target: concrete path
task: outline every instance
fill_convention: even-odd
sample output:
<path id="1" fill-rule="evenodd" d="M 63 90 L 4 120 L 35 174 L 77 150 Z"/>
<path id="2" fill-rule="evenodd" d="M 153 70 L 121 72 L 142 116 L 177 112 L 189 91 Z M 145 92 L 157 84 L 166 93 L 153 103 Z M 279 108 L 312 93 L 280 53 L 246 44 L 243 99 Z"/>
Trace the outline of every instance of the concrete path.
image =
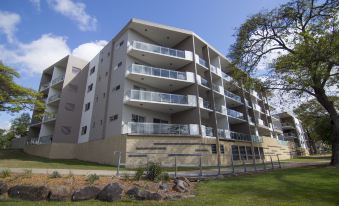
<path id="1" fill-rule="evenodd" d="M 0 171 L 4 169 L 8 169 L 14 173 L 24 173 L 27 169 L 31 170 L 33 174 L 50 174 L 54 171 L 58 171 L 62 175 L 68 175 L 71 173 L 74 175 L 83 175 L 96 174 L 100 176 L 117 176 L 117 170 L 92 170 L 70 169 L 52 169 L 30 168 L 6 168 L 0 167 Z M 244 167 L 241 165 L 236 166 L 234 169 L 234 173 L 237 174 L 246 173 L 244 172 L 268 171 L 272 170 L 272 164 L 267 162 L 266 165 L 261 164 L 255 167 L 252 165 L 247 165 Z M 328 164 L 328 161 L 321 161 L 317 162 L 281 162 L 281 168 L 285 169 L 286 168 L 292 168 L 309 166 L 320 165 Z M 200 175 L 201 171 L 197 168 L 197 170 L 181 171 L 176 172 L 178 176 L 196 177 Z M 202 175 L 208 177 L 214 176 L 218 176 L 218 168 L 212 169 L 202 169 Z M 220 169 L 220 175 L 228 175 L 233 174 L 233 167 L 226 167 Z M 120 172 L 120 176 L 126 175 L 131 176 L 136 172 L 134 171 L 124 170 Z M 273 165 L 273 170 L 280 169 L 279 165 L 276 161 Z M 175 172 L 169 172 L 169 176 L 175 176 Z"/>

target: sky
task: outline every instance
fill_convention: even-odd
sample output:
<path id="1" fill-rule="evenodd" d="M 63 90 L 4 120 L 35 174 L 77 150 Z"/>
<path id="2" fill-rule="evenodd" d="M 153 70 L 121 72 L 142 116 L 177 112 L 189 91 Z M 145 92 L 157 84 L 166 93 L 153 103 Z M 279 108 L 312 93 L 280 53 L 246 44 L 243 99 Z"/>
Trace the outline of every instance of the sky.
<path id="1" fill-rule="evenodd" d="M 226 55 L 230 46 L 235 40 L 234 36 L 235 28 L 239 27 L 248 17 L 263 10 L 270 10 L 288 1 L 284 0 L 175 0 L 168 1 L 160 0 L 60 0 L 1 0 L 0 5 L 0 60 L 5 64 L 17 69 L 21 77 L 15 80 L 20 85 L 37 90 L 42 70 L 68 54 L 72 54 L 87 60 L 91 60 L 109 40 L 113 38 L 131 18 L 136 18 L 185 29 L 191 30 L 204 39 L 221 52 Z M 11 114 L 4 112 L 0 112 L 0 128 L 8 128 L 11 120 L 20 114 Z"/>

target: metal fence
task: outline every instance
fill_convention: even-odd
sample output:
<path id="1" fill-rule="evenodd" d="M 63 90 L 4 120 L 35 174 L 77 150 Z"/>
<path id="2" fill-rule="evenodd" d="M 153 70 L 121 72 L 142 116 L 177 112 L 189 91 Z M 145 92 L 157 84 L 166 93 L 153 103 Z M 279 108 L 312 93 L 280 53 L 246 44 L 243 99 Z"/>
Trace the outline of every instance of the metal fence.
<path id="1" fill-rule="evenodd" d="M 163 168 L 165 172 L 168 172 L 170 176 L 175 177 L 179 176 L 194 177 L 209 177 L 223 175 L 228 175 L 253 172 L 259 172 L 278 169 L 282 169 L 282 165 L 280 161 L 279 155 L 254 154 L 251 158 L 245 158 L 241 155 L 239 157 L 233 158 L 232 151 L 229 153 L 222 154 L 221 158 L 226 158 L 228 163 L 218 164 L 217 155 L 215 154 L 182 154 L 160 153 L 131 153 L 127 152 L 127 156 L 139 158 L 139 161 L 134 161 L 132 168 L 125 170 L 121 172 L 120 168 L 126 166 L 125 164 L 121 162 L 122 156 L 121 152 L 114 152 L 117 163 L 117 176 L 124 174 L 127 170 L 132 170 L 126 173 L 131 175 L 133 170 L 137 168 L 146 168 L 151 162 L 160 164 Z M 152 160 L 154 158 L 155 160 L 161 158 L 161 156 L 167 160 L 161 162 Z"/>

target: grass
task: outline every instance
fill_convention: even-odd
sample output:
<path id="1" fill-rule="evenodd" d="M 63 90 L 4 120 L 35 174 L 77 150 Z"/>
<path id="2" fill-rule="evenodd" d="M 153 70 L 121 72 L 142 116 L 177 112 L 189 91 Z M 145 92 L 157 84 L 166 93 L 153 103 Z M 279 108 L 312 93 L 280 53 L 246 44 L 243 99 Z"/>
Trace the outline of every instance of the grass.
<path id="1" fill-rule="evenodd" d="M 117 170 L 114 166 L 98 164 L 94 163 L 76 160 L 61 160 L 49 159 L 41 157 L 34 156 L 27 154 L 20 150 L 0 150 L 0 167 L 5 168 L 35 168 L 58 169 L 77 169 L 100 170 Z"/>
<path id="2" fill-rule="evenodd" d="M 283 160 L 280 162 L 298 162 L 296 163 L 300 162 L 309 163 L 326 162 L 330 162 L 331 156 L 330 154 L 325 154 L 327 155 L 316 155 L 300 157 L 295 158 L 287 160 Z"/>
<path id="3" fill-rule="evenodd" d="M 31 202 L 15 200 L 4 201 L 1 205 L 52 205 L 92 205 L 96 206 L 103 205 L 129 206 L 134 205 L 160 205 L 165 206 L 169 205 L 178 206 L 204 205 L 208 206 L 221 205 L 239 206 L 246 205 L 266 206 L 273 205 L 305 206 L 310 205 L 315 206 L 320 205 L 322 206 L 339 204 L 339 168 L 320 166 L 287 169 L 276 171 L 269 173 L 263 173 L 245 176 L 242 176 L 217 180 L 206 181 L 199 183 L 197 190 L 197 196 L 194 198 L 176 201 L 152 202 L 148 201 L 144 202 L 139 202 L 131 200 L 125 200 L 115 203 L 105 203 L 97 201 L 75 202 L 77 203 L 65 202 Z"/>

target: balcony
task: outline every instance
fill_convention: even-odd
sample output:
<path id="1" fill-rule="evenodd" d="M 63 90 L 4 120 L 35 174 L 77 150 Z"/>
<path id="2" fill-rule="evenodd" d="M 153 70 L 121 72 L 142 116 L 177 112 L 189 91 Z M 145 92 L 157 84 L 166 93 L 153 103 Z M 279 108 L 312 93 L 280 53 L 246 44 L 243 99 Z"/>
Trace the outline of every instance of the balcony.
<path id="1" fill-rule="evenodd" d="M 195 82 L 194 75 L 192 72 L 182 72 L 165 69 L 152 67 L 149 66 L 132 64 L 129 67 L 126 75 L 128 79 L 144 84 L 149 85 L 155 88 L 158 88 L 164 91 L 176 90 L 181 89 L 190 85 Z"/>
<path id="2" fill-rule="evenodd" d="M 233 117 L 233 118 L 242 119 L 244 120 L 244 116 L 243 113 L 237 111 L 227 108 L 227 115 Z"/>
<path id="3" fill-rule="evenodd" d="M 209 101 L 202 99 L 204 98 L 199 97 L 199 104 L 201 108 L 211 111 L 213 111 L 213 108 Z"/>
<path id="4" fill-rule="evenodd" d="M 296 134 L 297 133 L 291 132 L 287 132 L 289 133 L 283 133 L 284 136 L 286 140 L 290 140 L 297 139 L 298 138 Z"/>
<path id="5" fill-rule="evenodd" d="M 39 91 L 42 92 L 46 90 L 50 87 L 50 83 L 45 83 L 41 85 Z"/>
<path id="6" fill-rule="evenodd" d="M 161 67 L 168 67 L 169 63 L 171 63 L 173 67 L 177 67 L 178 68 L 183 66 L 189 63 L 193 60 L 193 56 L 192 52 L 168 48 L 148 43 L 137 41 L 133 41 L 131 45 L 130 45 L 128 49 L 128 53 L 135 58 L 143 60 L 145 62 Z"/>
<path id="7" fill-rule="evenodd" d="M 235 140 L 246 141 L 250 141 L 251 143 L 252 139 L 252 136 L 248 134 L 238 133 L 239 132 L 230 131 L 230 135 L 231 139 Z"/>
<path id="8" fill-rule="evenodd" d="M 197 64 L 203 67 L 203 68 L 208 69 L 208 65 L 206 61 L 206 60 L 203 59 L 197 55 L 195 55 L 197 63 L 199 63 Z"/>
<path id="9" fill-rule="evenodd" d="M 39 127 L 42 122 L 42 118 L 40 117 L 34 117 L 36 118 L 32 118 L 30 125 L 30 127 Z"/>
<path id="10" fill-rule="evenodd" d="M 42 120 L 44 123 L 49 122 L 56 120 L 56 113 L 47 113 L 49 114 L 45 114 L 42 119 Z"/>
<path id="11" fill-rule="evenodd" d="M 214 136 L 213 133 L 213 128 L 212 127 L 208 127 L 204 125 L 202 125 L 202 134 L 203 132 L 202 136 L 207 137 L 213 137 Z"/>
<path id="12" fill-rule="evenodd" d="M 259 112 L 264 113 L 264 110 L 260 107 L 262 106 L 257 105 L 259 104 L 253 103 L 252 106 L 253 109 Z"/>
<path id="13" fill-rule="evenodd" d="M 217 113 L 225 115 L 227 115 L 227 108 L 225 106 L 221 105 L 215 105 L 215 109 Z"/>
<path id="14" fill-rule="evenodd" d="M 62 84 L 60 84 L 64 81 L 65 75 L 61 75 L 55 78 L 51 81 L 51 86 L 56 87 L 57 85 L 60 89 L 62 86 Z"/>
<path id="15" fill-rule="evenodd" d="M 57 94 L 50 96 L 47 100 L 47 102 L 48 104 L 53 103 L 55 103 L 60 100 L 61 96 L 61 94 Z"/>
<path id="16" fill-rule="evenodd" d="M 220 77 L 222 76 L 222 72 L 221 69 L 211 64 L 210 67 L 212 73 Z"/>
<path id="17" fill-rule="evenodd" d="M 285 123 L 281 123 L 282 129 L 295 129 L 295 125 L 293 123 L 287 122 L 283 122 Z"/>
<path id="18" fill-rule="evenodd" d="M 223 95 L 222 92 L 223 94 L 222 90 L 223 92 L 223 87 L 219 85 L 213 84 L 212 85 L 212 90 L 216 92 L 221 95 Z"/>
<path id="19" fill-rule="evenodd" d="M 179 136 L 195 136 L 199 135 L 198 129 L 198 125 L 192 124 L 172 124 L 152 123 L 132 122 L 128 122 L 128 134 L 143 135 L 158 135 Z"/>
<path id="20" fill-rule="evenodd" d="M 154 92 L 150 91 L 134 90 L 129 91 L 125 97 L 125 103 L 132 106 L 138 107 L 160 112 L 167 113 L 173 113 L 182 111 L 190 109 L 196 107 L 197 103 L 196 102 L 196 95 L 181 95 L 166 93 Z"/>
<path id="21" fill-rule="evenodd" d="M 223 72 L 222 73 L 222 78 L 227 81 L 229 82 L 233 81 L 233 78 L 227 74 Z"/>
<path id="22" fill-rule="evenodd" d="M 51 144 L 53 139 L 53 135 L 44 135 L 46 136 L 42 136 L 38 138 L 38 144 Z"/>
<path id="23" fill-rule="evenodd" d="M 232 100 L 237 102 L 238 103 L 242 104 L 242 102 L 241 97 L 229 91 L 225 90 L 224 89 L 224 94 L 227 98 L 232 99 Z"/>

